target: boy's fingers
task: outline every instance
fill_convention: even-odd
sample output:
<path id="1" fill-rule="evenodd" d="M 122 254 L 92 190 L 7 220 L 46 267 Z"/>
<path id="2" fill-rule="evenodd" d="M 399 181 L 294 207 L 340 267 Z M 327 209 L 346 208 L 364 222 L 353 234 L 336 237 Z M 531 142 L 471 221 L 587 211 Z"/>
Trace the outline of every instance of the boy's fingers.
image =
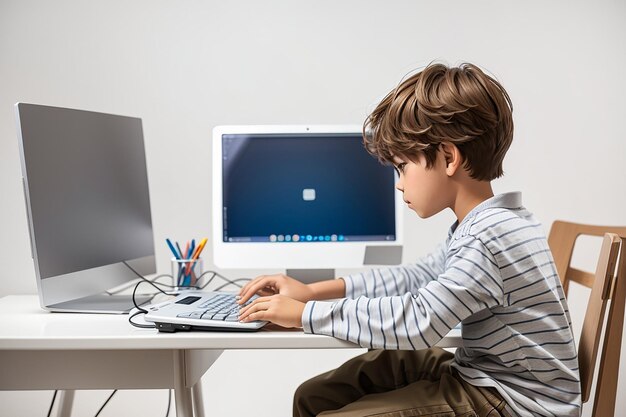
<path id="1" fill-rule="evenodd" d="M 241 296 L 246 290 L 250 284 L 251 281 L 243 285 L 238 292 L 238 295 Z"/>
<path id="2" fill-rule="evenodd" d="M 252 314 L 248 316 L 247 320 L 254 321 L 261 320 L 265 320 L 266 318 L 266 312 L 265 310 L 263 311 L 259 311 Z"/>
<path id="3" fill-rule="evenodd" d="M 253 285 L 259 280 L 263 278 L 263 276 L 252 279 L 250 282 L 247 283 L 240 289 L 239 294 L 241 296 L 248 291 L 249 288 Z"/>
<path id="4" fill-rule="evenodd" d="M 239 321 L 243 321 L 250 316 L 258 312 L 267 310 L 268 305 L 270 301 L 268 300 L 258 301 L 262 299 L 256 299 L 255 302 L 249 305 L 242 309 L 239 316 Z"/>
<path id="5" fill-rule="evenodd" d="M 259 281 L 264 278 L 257 278 L 247 284 L 240 290 L 239 297 L 239 302 L 240 304 L 245 302 L 257 291 L 251 291 L 258 285 L 258 281 Z"/>
<path id="6" fill-rule="evenodd" d="M 262 278 L 251 282 L 251 285 L 244 292 L 240 294 L 240 298 L 238 301 L 239 304 L 243 304 L 249 300 L 253 295 L 267 287 L 271 287 L 272 281 L 268 278 Z"/>
<path id="7" fill-rule="evenodd" d="M 259 303 L 266 302 L 270 300 L 270 299 L 269 295 L 268 297 L 259 297 L 249 304 L 241 307 L 239 313 L 240 315 L 243 314 L 249 309 Z"/>

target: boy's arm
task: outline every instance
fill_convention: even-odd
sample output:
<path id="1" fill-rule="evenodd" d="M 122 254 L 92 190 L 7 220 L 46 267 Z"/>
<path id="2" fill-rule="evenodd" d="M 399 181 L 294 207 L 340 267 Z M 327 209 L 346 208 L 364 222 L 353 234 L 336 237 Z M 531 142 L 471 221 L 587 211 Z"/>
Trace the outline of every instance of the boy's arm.
<path id="1" fill-rule="evenodd" d="M 328 335 L 353 342 L 368 348 L 399 349 L 423 349 L 434 345 L 461 321 L 480 311 L 503 303 L 503 292 L 500 271 L 494 256 L 480 241 L 470 237 L 455 248 L 455 255 L 449 259 L 446 269 L 435 279 L 413 292 L 397 296 L 382 296 L 378 298 L 359 297 L 355 299 L 346 298 L 335 302 L 311 301 L 306 304 L 302 316 L 302 324 L 305 332 Z"/>
<path id="2" fill-rule="evenodd" d="M 445 259 L 445 245 L 441 244 L 433 252 L 414 263 L 392 268 L 371 269 L 365 272 L 344 277 L 308 284 L 313 293 L 311 300 L 323 300 L 347 297 L 354 298 L 361 296 L 372 297 L 384 295 L 399 295 L 416 290 L 427 285 L 429 281 L 435 279 L 443 270 Z"/>
<path id="3" fill-rule="evenodd" d="M 360 296 L 373 297 L 400 295 L 410 292 L 414 292 L 425 286 L 444 271 L 446 244 L 440 244 L 433 252 L 413 263 L 397 267 L 374 269 L 365 272 L 344 277 L 340 280 L 345 281 L 345 297 L 355 299 Z"/>
<path id="4" fill-rule="evenodd" d="M 305 284 L 295 279 L 282 274 L 275 274 L 273 275 L 266 275 L 257 277 L 246 284 L 241 288 L 238 294 L 238 303 L 241 305 L 245 304 L 253 295 L 268 296 L 280 294 L 287 296 L 299 301 L 304 302 L 312 300 L 319 300 L 345 297 L 345 282 L 340 279 L 331 279 L 310 284 Z"/>
<path id="5" fill-rule="evenodd" d="M 309 284 L 309 286 L 312 291 L 313 296 L 310 300 L 322 300 L 329 299 L 342 298 L 346 296 L 346 288 L 344 279 L 331 279 L 329 280 L 322 281 Z"/>
<path id="6" fill-rule="evenodd" d="M 314 300 L 321 300 L 347 297 L 355 299 L 359 296 L 374 297 L 378 296 L 399 295 L 409 292 L 413 292 L 426 285 L 430 281 L 436 278 L 443 270 L 445 262 L 445 245 L 441 244 L 430 254 L 420 259 L 416 263 L 393 268 L 374 269 L 359 274 L 351 275 L 337 279 L 331 279 L 306 285 L 285 275 L 281 274 L 262 276 L 256 278 L 242 288 L 239 293 L 240 299 L 240 304 L 244 304 L 254 294 L 264 295 L 279 294 L 286 295 L 303 302 Z"/>

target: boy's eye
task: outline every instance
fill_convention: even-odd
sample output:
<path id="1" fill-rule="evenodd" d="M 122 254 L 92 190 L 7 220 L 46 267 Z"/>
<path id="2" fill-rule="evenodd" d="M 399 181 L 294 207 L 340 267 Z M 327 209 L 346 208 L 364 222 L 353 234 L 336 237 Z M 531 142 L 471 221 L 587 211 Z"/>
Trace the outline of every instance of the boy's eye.
<path id="1" fill-rule="evenodd" d="M 395 166 L 396 170 L 398 173 L 399 174 L 404 172 L 404 169 L 406 165 L 406 163 L 400 163 Z"/>

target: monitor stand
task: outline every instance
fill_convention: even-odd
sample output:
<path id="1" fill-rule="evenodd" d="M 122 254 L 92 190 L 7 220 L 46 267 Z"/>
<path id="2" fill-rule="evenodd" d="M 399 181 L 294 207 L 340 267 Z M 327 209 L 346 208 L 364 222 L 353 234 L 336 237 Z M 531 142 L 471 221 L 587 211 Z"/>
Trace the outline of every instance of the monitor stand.
<path id="1" fill-rule="evenodd" d="M 335 278 L 335 269 L 286 269 L 286 275 L 307 284 L 320 281 L 327 280 Z"/>
<path id="2" fill-rule="evenodd" d="M 98 294 L 49 305 L 47 307 L 50 311 L 67 312 L 105 313 L 121 314 L 129 312 L 134 306 L 132 299 L 132 295 L 118 295 Z M 136 295 L 135 300 L 139 306 L 151 300 L 151 296 Z"/>

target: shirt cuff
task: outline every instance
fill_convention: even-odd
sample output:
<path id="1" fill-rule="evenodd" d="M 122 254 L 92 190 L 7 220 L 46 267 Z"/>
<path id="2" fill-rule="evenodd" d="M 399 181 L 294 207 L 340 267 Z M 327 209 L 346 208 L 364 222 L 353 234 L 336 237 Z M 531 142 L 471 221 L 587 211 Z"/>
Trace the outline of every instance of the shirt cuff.
<path id="1" fill-rule="evenodd" d="M 346 298 L 355 299 L 354 294 L 355 288 L 353 275 L 349 275 L 345 277 L 341 277 L 338 279 L 343 279 L 345 284 L 345 296 Z"/>
<path id="2" fill-rule="evenodd" d="M 327 334 L 333 308 L 336 304 L 336 302 L 330 301 L 310 301 L 305 304 L 305 307 L 302 316 L 302 328 L 305 333 L 318 334 Z"/>
<path id="3" fill-rule="evenodd" d="M 313 330 L 311 324 L 312 313 L 314 308 L 315 301 L 307 301 L 301 317 L 303 331 L 306 333 L 313 333 Z"/>

